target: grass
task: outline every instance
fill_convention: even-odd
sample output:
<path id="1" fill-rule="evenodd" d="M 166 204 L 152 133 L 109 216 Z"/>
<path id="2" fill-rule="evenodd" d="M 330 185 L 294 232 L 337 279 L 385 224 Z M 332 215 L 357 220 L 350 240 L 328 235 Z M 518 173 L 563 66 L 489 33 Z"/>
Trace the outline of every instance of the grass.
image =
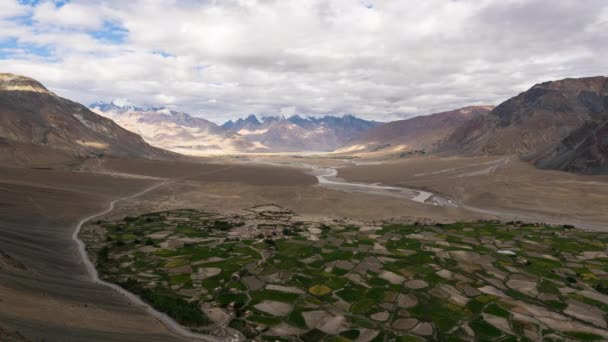
<path id="1" fill-rule="evenodd" d="M 164 264 L 164 267 L 169 268 L 174 268 L 184 266 L 189 262 L 185 259 L 174 259 L 176 260 L 172 260 Z"/>
<path id="2" fill-rule="evenodd" d="M 170 283 L 173 284 L 185 284 L 191 281 L 191 277 L 190 274 L 178 274 L 170 277 Z"/>
<path id="3" fill-rule="evenodd" d="M 337 290 L 343 288 L 348 282 L 348 280 L 342 277 L 334 277 L 336 278 L 332 278 L 326 281 L 325 284 L 333 290 Z"/>
<path id="4" fill-rule="evenodd" d="M 311 287 L 310 287 L 308 291 L 312 294 L 316 296 L 325 296 L 331 293 L 332 291 L 333 290 L 329 287 L 325 285 L 321 284 L 318 284 Z"/>
<path id="5" fill-rule="evenodd" d="M 225 306 L 231 303 L 235 303 L 235 307 L 240 307 L 244 306 L 248 299 L 248 298 L 245 294 L 239 293 L 220 293 L 216 299 L 216 300 L 220 305 Z"/>
<path id="6" fill-rule="evenodd" d="M 602 337 L 591 333 L 575 332 L 571 331 L 570 331 L 563 332 L 564 335 L 584 341 L 602 341 L 606 340 Z"/>
<path id="7" fill-rule="evenodd" d="M 191 326 L 201 326 L 209 323 L 207 316 L 198 308 L 198 302 L 188 302 L 167 290 L 157 288 L 154 290 L 146 288 L 137 281 L 131 279 L 118 284 L 127 290 L 140 296 L 145 301 L 152 305 L 160 311 L 165 313 L 172 317 L 179 323 Z"/>
<path id="8" fill-rule="evenodd" d="M 334 267 L 332 271 L 332 274 L 339 276 L 343 276 L 347 274 L 349 271 L 345 269 L 342 269 L 338 267 Z"/>
<path id="9" fill-rule="evenodd" d="M 323 339 L 328 335 L 323 332 L 317 329 L 313 329 L 304 334 L 300 336 L 301 340 L 305 342 L 318 342 L 323 340 Z"/>
<path id="10" fill-rule="evenodd" d="M 359 299 L 361 297 L 361 293 L 365 290 L 357 287 L 354 287 L 350 286 L 350 287 L 342 289 L 342 290 L 336 292 L 336 295 L 347 302 L 352 303 Z"/>
<path id="11" fill-rule="evenodd" d="M 256 314 L 254 314 L 246 318 L 250 321 L 262 324 L 268 326 L 274 326 L 279 324 L 283 321 L 282 320 L 281 318 L 265 316 L 260 315 Z"/>
<path id="12" fill-rule="evenodd" d="M 440 332 L 447 332 L 461 320 L 465 320 L 471 316 L 471 312 L 467 309 L 460 308 L 453 305 L 447 305 L 446 301 L 432 297 L 431 296 L 430 298 L 421 300 L 420 304 L 410 310 L 412 317 L 418 318 L 420 320 L 434 322 L 437 328 Z"/>
<path id="13" fill-rule="evenodd" d="M 395 341 L 400 342 L 420 342 L 425 341 L 417 337 L 411 336 L 407 335 L 409 336 L 398 336 Z"/>
<path id="14" fill-rule="evenodd" d="M 364 313 L 370 309 L 374 306 L 376 302 L 372 299 L 368 298 L 363 299 L 356 302 L 351 306 L 350 311 L 353 313 L 359 314 Z"/>
<path id="15" fill-rule="evenodd" d="M 349 330 L 341 332 L 340 335 L 341 336 L 346 338 L 350 340 L 354 340 L 360 336 L 360 331 L 355 329 L 351 330 Z"/>
<path id="16" fill-rule="evenodd" d="M 325 340 L 328 342 L 351 342 L 351 340 L 340 336 L 335 336 Z"/>
<path id="17" fill-rule="evenodd" d="M 489 304 L 485 309 L 484 312 L 497 316 L 505 318 L 509 318 L 510 316 L 510 312 L 501 307 L 497 304 L 495 303 L 491 303 L 493 304 Z"/>
<path id="18" fill-rule="evenodd" d="M 287 316 L 286 321 L 291 324 L 297 327 L 305 329 L 307 328 L 306 323 L 302 315 L 303 309 L 299 308 L 292 310 L 290 314 Z"/>
<path id="19" fill-rule="evenodd" d="M 551 260 L 538 258 L 528 257 L 529 264 L 525 265 L 525 270 L 533 274 L 541 276 L 545 276 L 552 273 L 552 271 L 563 266 L 560 262 Z"/>
<path id="20" fill-rule="evenodd" d="M 327 254 L 323 254 L 322 256 L 325 263 L 328 263 L 333 261 L 346 260 L 351 260 L 353 256 L 353 252 L 348 251 L 334 250 L 333 251 Z"/>
<path id="21" fill-rule="evenodd" d="M 484 303 L 481 302 L 476 300 L 472 300 L 467 303 L 466 308 L 473 313 L 477 314 L 482 312 L 482 311 L 484 307 Z"/>
<path id="22" fill-rule="evenodd" d="M 576 253 L 584 251 L 602 251 L 605 247 L 601 243 L 599 244 L 589 242 L 589 243 L 575 240 L 577 239 L 566 238 L 556 237 L 558 238 L 553 238 L 548 241 L 556 250 L 566 252 L 572 253 Z"/>
<path id="23" fill-rule="evenodd" d="M 555 310 L 560 311 L 564 310 L 567 306 L 568 305 L 564 302 L 560 301 L 545 301 L 544 303 L 551 308 Z"/>
<path id="24" fill-rule="evenodd" d="M 390 284 L 387 280 L 374 276 L 368 281 L 370 285 L 374 286 L 383 287 L 387 286 Z"/>
<path id="25" fill-rule="evenodd" d="M 559 290 L 557 285 L 551 282 L 546 280 L 542 280 L 538 285 L 538 289 L 541 293 L 545 293 L 559 295 L 561 294 Z"/>
<path id="26" fill-rule="evenodd" d="M 494 338 L 499 337 L 503 334 L 500 330 L 480 318 L 474 320 L 470 325 L 471 327 L 479 337 L 482 341 L 485 338 Z"/>

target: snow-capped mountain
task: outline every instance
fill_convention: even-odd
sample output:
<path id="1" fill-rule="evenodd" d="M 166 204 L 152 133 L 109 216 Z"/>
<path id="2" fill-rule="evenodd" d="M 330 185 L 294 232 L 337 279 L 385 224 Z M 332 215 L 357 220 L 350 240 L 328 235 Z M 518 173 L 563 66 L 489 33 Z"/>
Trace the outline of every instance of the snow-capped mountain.
<path id="1" fill-rule="evenodd" d="M 128 110 L 137 111 L 144 111 L 145 109 L 141 107 L 137 107 L 129 102 L 131 101 L 119 99 L 116 99 L 108 103 L 100 101 L 94 103 L 88 106 L 91 108 L 96 108 L 101 111 L 105 112 L 110 111 L 119 111 L 123 112 Z"/>
<path id="2" fill-rule="evenodd" d="M 319 118 L 294 115 L 288 118 L 281 116 L 263 116 L 259 118 L 253 115 L 233 121 L 229 121 L 220 126 L 207 120 L 164 107 L 142 107 L 134 105 L 125 99 L 108 103 L 97 102 L 90 105 L 90 110 L 113 120 L 121 126 L 140 135 L 149 143 L 155 146 L 184 154 L 197 155 L 220 153 L 263 152 L 332 151 L 379 123 L 357 118 L 351 115 L 341 117 L 327 116 Z"/>
<path id="3" fill-rule="evenodd" d="M 127 104 L 118 103 L 114 101 L 110 103 L 98 102 L 89 106 L 92 111 L 111 119 L 124 128 L 140 135 L 146 141 L 152 145 L 176 152 L 192 155 L 198 155 L 220 153 L 249 152 L 257 152 L 268 151 L 265 147 L 245 139 L 237 134 L 224 129 L 209 121 L 201 118 L 191 116 L 186 113 L 175 111 L 165 107 L 151 107 L 145 108 Z"/>
<path id="4" fill-rule="evenodd" d="M 332 151 L 358 136 L 369 129 L 376 126 L 377 122 L 363 120 L 350 115 L 340 117 L 332 116 L 326 116 L 321 118 L 307 117 L 296 115 L 286 118 L 282 116 L 264 116 L 259 119 L 254 115 L 250 115 L 246 118 L 224 123 L 221 127 L 267 147 L 272 151 L 279 152 L 312 151 Z"/>

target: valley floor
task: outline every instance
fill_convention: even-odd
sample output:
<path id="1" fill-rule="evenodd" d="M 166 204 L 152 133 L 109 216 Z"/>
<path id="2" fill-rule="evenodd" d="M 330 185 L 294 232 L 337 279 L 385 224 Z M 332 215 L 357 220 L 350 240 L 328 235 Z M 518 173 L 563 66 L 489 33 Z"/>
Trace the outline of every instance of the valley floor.
<path id="1" fill-rule="evenodd" d="M 0 269 L 0 329 L 11 332 L 17 331 L 29 340 L 64 341 L 155 341 L 180 340 L 141 307 L 132 304 L 122 295 L 91 280 L 72 237 L 76 225 L 80 219 L 105 209 L 111 201 L 134 194 L 158 182 L 166 182 L 162 186 L 135 199 L 122 202 L 103 219 L 117 219 L 158 211 L 185 208 L 211 210 L 234 211 L 267 203 L 274 203 L 302 215 L 324 219 L 389 220 L 396 222 L 448 222 L 494 218 L 565 224 L 600 230 L 608 230 L 608 180 L 603 177 L 586 177 L 557 172 L 538 170 L 513 158 L 414 158 L 381 163 L 324 156 L 292 157 L 283 155 L 260 157 L 255 156 L 215 158 L 204 163 L 165 162 L 111 159 L 89 161 L 81 165 L 54 166 L 49 169 L 0 168 L 0 227 Z M 351 192 L 318 186 L 316 177 L 301 163 L 337 168 L 337 177 L 351 182 L 384 184 L 425 190 L 452 199 L 457 206 L 444 206 L 361 192 Z M 255 164 L 260 163 L 297 164 L 295 168 Z"/>
<path id="2" fill-rule="evenodd" d="M 314 157 L 288 156 L 260 156 L 250 157 L 253 161 L 298 166 L 314 165 L 337 170 L 337 178 L 349 183 L 369 184 L 425 191 L 451 199 L 457 207 L 452 213 L 458 212 L 460 216 L 451 216 L 455 220 L 463 216 L 475 219 L 482 218 L 493 218 L 501 220 L 519 220 L 557 224 L 567 224 L 582 228 L 604 231 L 608 230 L 608 213 L 604 208 L 608 207 L 608 176 L 586 176 L 558 171 L 540 170 L 514 156 L 474 157 L 415 157 L 392 159 L 387 159 L 377 156 L 362 158 L 343 157 L 329 154 Z M 442 210 L 434 207 L 428 217 L 443 219 Z M 426 209 L 419 213 L 430 213 Z"/>

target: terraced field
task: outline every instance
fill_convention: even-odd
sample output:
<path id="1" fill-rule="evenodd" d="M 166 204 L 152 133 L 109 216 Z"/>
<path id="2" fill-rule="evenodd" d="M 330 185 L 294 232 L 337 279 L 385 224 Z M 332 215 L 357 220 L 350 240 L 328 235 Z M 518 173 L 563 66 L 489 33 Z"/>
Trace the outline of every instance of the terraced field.
<path id="1" fill-rule="evenodd" d="M 312 341 L 525 340 L 608 340 L 608 234 L 558 227 L 517 223 L 475 222 L 440 225 L 374 223 L 304 219 L 283 208 L 267 204 L 238 213 L 226 214 L 187 209 L 147 214 L 114 222 L 98 221 L 85 226 L 81 235 L 103 278 L 123 286 L 193 330 L 222 335 L 237 329 L 246 339 L 276 341 Z"/>

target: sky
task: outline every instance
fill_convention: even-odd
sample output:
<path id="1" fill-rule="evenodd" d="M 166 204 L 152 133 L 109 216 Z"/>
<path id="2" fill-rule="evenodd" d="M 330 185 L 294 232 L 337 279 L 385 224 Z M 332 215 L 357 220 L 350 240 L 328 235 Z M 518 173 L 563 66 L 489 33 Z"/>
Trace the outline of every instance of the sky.
<path id="1" fill-rule="evenodd" d="M 0 0 L 0 72 L 11 72 L 35 78 L 59 95 L 85 104 L 116 99 L 143 106 L 166 106 L 218 122 L 251 114 L 282 115 L 336 115 L 351 114 L 368 119 L 388 121 L 474 105 L 495 105 L 543 81 L 608 74 L 608 0 L 432 0 L 418 1 L 388 0 L 111 0 Z"/>

